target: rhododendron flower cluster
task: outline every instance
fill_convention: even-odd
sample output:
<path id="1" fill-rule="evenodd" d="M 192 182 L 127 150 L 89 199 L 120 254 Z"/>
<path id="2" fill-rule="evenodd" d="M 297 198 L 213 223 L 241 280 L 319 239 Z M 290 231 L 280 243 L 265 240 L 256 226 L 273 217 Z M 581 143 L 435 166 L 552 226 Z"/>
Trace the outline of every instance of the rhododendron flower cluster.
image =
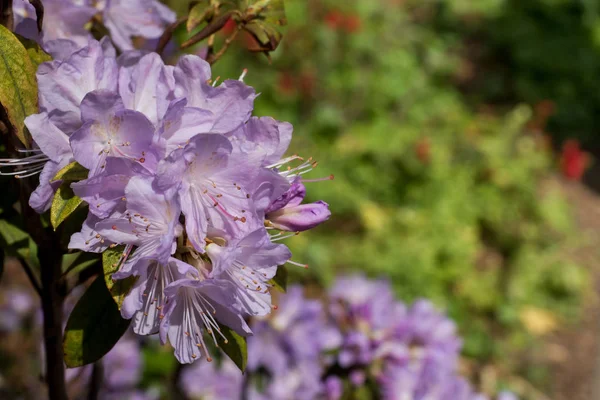
<path id="1" fill-rule="evenodd" d="M 48 42 L 58 39 L 66 39 L 74 42 L 79 46 L 85 46 L 91 35 L 88 30 L 90 21 L 94 19 L 101 22 L 108 30 L 114 44 L 121 50 L 134 50 L 133 38 L 158 39 L 162 34 L 167 25 L 175 22 L 177 16 L 174 12 L 157 0 L 44 0 L 43 4 L 44 8 L 43 31 L 39 33 L 37 27 L 37 21 L 35 9 L 27 0 L 13 0 L 13 10 L 15 17 L 15 32 L 42 43 L 46 46 Z"/>
<path id="2" fill-rule="evenodd" d="M 305 191 L 303 174 L 312 170 L 314 163 L 296 156 L 284 157 L 292 136 L 292 125 L 266 117 L 251 117 L 256 91 L 239 80 L 228 80 L 219 85 L 212 81 L 209 64 L 197 56 L 183 56 L 175 66 L 166 66 L 157 54 L 138 51 L 126 52 L 118 57 L 110 42 L 90 39 L 85 47 L 75 50 L 75 42 L 46 43 L 55 60 L 41 65 L 38 71 L 40 113 L 28 117 L 25 122 L 35 142 L 32 155 L 19 161 L 21 177 L 40 173 L 40 184 L 30 198 L 30 205 L 40 213 L 49 209 L 56 190 L 63 181 L 53 179 L 62 168 L 76 162 L 89 171 L 86 179 L 71 184 L 74 193 L 89 205 L 89 214 L 80 231 L 72 236 L 68 248 L 100 253 L 122 245 L 123 252 L 112 280 L 138 277 L 121 310 L 122 316 L 132 320 L 133 331 L 141 335 L 159 333 L 162 341 L 171 343 L 180 362 L 189 364 L 203 355 L 209 360 L 204 333 L 216 344 L 227 340 L 221 332 L 221 323 L 244 337 L 252 332 L 245 319 L 251 316 L 263 316 L 271 312 L 270 282 L 279 266 L 292 261 L 289 249 L 278 241 L 324 222 L 330 215 L 326 202 L 304 203 Z"/>
<path id="3" fill-rule="evenodd" d="M 212 364 L 200 363 L 183 370 L 180 384 L 183 390 L 190 398 L 219 398 L 335 400 L 366 387 L 376 391 L 371 397 L 392 400 L 484 400 L 488 397 L 475 392 L 466 380 L 458 375 L 457 367 L 461 344 L 455 324 L 426 300 L 418 300 L 409 307 L 395 300 L 388 282 L 368 280 L 361 276 L 339 278 L 330 291 L 325 305 L 319 301 L 305 298 L 300 287 L 292 287 L 280 300 L 279 309 L 267 318 L 255 318 L 251 324 L 255 334 L 248 340 L 249 362 L 246 376 L 242 375 L 229 360 L 223 360 L 220 368 Z M 517 400 L 513 394 L 505 392 L 498 395 L 497 400 Z"/>

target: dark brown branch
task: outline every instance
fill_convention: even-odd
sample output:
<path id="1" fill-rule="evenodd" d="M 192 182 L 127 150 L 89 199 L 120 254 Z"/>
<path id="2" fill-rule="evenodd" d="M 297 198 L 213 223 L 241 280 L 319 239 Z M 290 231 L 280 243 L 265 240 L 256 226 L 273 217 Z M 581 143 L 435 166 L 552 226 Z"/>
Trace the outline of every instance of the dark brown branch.
<path id="1" fill-rule="evenodd" d="M 44 340 L 46 356 L 46 381 L 48 385 L 49 400 L 67 400 L 62 344 L 63 336 L 62 326 L 63 316 L 63 305 L 65 293 L 65 284 L 60 280 L 61 272 L 62 257 L 58 235 L 48 234 L 46 242 L 39 244 L 38 257 L 40 261 L 42 282 L 42 305 L 44 317 Z"/>
<path id="2" fill-rule="evenodd" d="M 182 24 L 187 21 L 187 17 L 181 17 L 165 29 L 158 42 L 156 50 L 157 53 L 161 54 L 164 50 L 168 43 L 171 39 L 175 30 Z"/>
<path id="3" fill-rule="evenodd" d="M 22 266 L 31 284 L 40 297 L 42 296 L 41 286 L 40 285 L 37 278 L 36 277 L 31 268 L 27 263 L 24 258 L 20 257 L 18 257 L 18 259 Z"/>
<path id="4" fill-rule="evenodd" d="M 37 256 L 40 263 L 41 277 L 41 294 L 43 317 L 45 360 L 45 378 L 48 388 L 48 399 L 53 400 L 68 400 L 65 381 L 65 371 L 63 359 L 62 338 L 63 305 L 65 294 L 65 284 L 61 281 L 62 257 L 63 253 L 60 242 L 60 231 L 54 232 L 49 228 L 44 227 L 39 215 L 28 205 L 30 195 L 37 183 L 33 178 L 24 178 L 17 181 L 21 214 L 26 231 L 38 246 Z M 8 151 L 14 158 L 18 156 L 16 149 L 19 143 L 12 126 L 5 125 L 8 134 L 3 138 Z"/>
<path id="5" fill-rule="evenodd" d="M 226 24 L 229 19 L 234 13 L 234 11 L 230 11 L 222 15 L 215 20 L 211 22 L 207 25 L 199 32 L 183 43 L 182 42 L 181 48 L 184 49 L 193 45 L 203 40 L 217 32 Z"/>
<path id="6" fill-rule="evenodd" d="M 100 390 L 102 386 L 104 372 L 104 368 L 101 359 L 94 364 L 92 374 L 89 385 L 87 400 L 98 400 Z"/>
<path id="7" fill-rule="evenodd" d="M 42 32 L 43 21 L 44 17 L 44 7 L 41 1 L 42 0 L 29 0 L 29 2 L 34 8 L 36 13 L 37 21 L 38 32 Z"/>
<path id="8" fill-rule="evenodd" d="M 13 4 L 13 0 L 0 0 L 0 25 L 4 26 L 8 29 L 12 31 L 14 30 Z"/>

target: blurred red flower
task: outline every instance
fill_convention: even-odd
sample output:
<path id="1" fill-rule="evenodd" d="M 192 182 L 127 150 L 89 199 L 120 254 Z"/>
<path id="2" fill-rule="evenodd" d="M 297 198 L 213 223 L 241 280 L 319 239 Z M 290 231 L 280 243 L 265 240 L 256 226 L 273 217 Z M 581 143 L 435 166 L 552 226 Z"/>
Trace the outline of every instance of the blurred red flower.
<path id="1" fill-rule="evenodd" d="M 341 28 L 344 24 L 344 20 L 345 20 L 344 16 L 340 11 L 336 10 L 331 10 L 325 15 L 324 20 L 325 24 L 331 29 L 333 30 L 337 30 Z"/>
<path id="2" fill-rule="evenodd" d="M 344 22 L 344 28 L 347 33 L 355 33 L 360 31 L 362 26 L 362 23 L 360 17 L 356 14 L 350 14 L 345 17 Z"/>
<path id="3" fill-rule="evenodd" d="M 588 154 L 581 150 L 579 142 L 571 138 L 563 143 L 560 159 L 560 167 L 563 174 L 567 179 L 580 181 L 589 164 L 590 159 Z"/>
<path id="4" fill-rule="evenodd" d="M 427 164 L 429 162 L 431 155 L 431 147 L 430 143 L 429 138 L 426 137 L 416 142 L 415 147 L 415 152 L 418 158 L 423 164 Z"/>

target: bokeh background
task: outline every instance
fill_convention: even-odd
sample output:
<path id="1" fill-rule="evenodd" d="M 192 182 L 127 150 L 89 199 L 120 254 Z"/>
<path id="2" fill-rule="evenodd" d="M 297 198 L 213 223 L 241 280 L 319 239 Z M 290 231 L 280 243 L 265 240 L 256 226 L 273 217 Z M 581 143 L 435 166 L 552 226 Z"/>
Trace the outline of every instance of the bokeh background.
<path id="1" fill-rule="evenodd" d="M 600 181 L 593 155 L 600 155 L 600 1 L 589 0 L 285 0 L 288 23 L 280 47 L 268 58 L 252 51 L 258 44 L 243 34 L 215 66 L 213 76 L 236 79 L 244 67 L 249 70 L 245 81 L 262 93 L 256 102 L 256 113 L 291 122 L 296 129 L 290 151 L 320 162 L 309 178 L 335 176 L 335 180 L 309 183 L 310 200 L 327 200 L 334 215 L 326 225 L 288 240 L 296 261 L 309 264 L 310 269 L 290 269 L 291 280 L 314 289 L 327 288 L 337 275 L 358 272 L 390 280 L 399 299 L 409 302 L 422 297 L 429 298 L 455 320 L 464 339 L 462 370 L 484 391 L 492 392 L 498 387 L 508 387 L 525 399 L 600 399 L 600 335 L 600 235 Z M 1 284 L 2 322 L 15 318 L 17 322 L 0 328 L 0 387 L 24 388 L 40 383 L 28 371 L 39 369 L 40 331 L 37 299 L 27 288 L 27 281 L 13 261 L 7 258 Z M 180 373 L 170 352 L 151 340 L 140 347 L 143 354 L 137 386 L 168 388 L 173 375 Z M 169 6 L 184 13 L 188 4 L 172 0 Z M 15 292 L 23 295 L 20 304 L 14 304 Z M 217 41 L 223 41 L 231 23 Z"/>

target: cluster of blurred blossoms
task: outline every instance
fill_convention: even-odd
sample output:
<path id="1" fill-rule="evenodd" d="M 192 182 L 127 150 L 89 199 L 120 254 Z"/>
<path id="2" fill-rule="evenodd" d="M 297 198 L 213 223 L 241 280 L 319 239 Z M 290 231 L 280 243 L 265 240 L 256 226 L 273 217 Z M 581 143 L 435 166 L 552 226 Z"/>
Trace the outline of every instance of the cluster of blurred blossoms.
<path id="1" fill-rule="evenodd" d="M 13 0 L 13 8 L 15 32 L 25 37 L 45 45 L 49 42 L 58 39 L 67 39 L 73 41 L 79 46 L 85 46 L 92 35 L 89 31 L 100 26 L 108 31 L 114 44 L 122 51 L 135 49 L 134 39 L 143 39 L 150 45 L 156 43 L 167 25 L 175 22 L 177 16 L 174 12 L 157 0 L 43 0 L 44 12 L 42 31 L 38 31 L 36 12 L 35 7 L 26 0 Z"/>
<path id="2" fill-rule="evenodd" d="M 35 143 L 30 156 L 4 164 L 21 167 L 18 178 L 40 173 L 40 182 L 30 199 L 30 205 L 40 213 L 50 208 L 55 192 L 63 181 L 53 179 L 60 170 L 76 162 L 89 171 L 86 179 L 71 184 L 74 193 L 89 205 L 89 213 L 80 232 L 72 236 L 68 248 L 100 253 L 110 248 L 123 249 L 113 280 L 138 277 L 121 308 L 122 317 L 132 320 L 133 330 L 141 336 L 160 332 L 161 341 L 171 343 L 180 362 L 189 364 L 202 355 L 209 359 L 202 334 L 206 331 L 214 342 L 227 341 L 221 331 L 221 323 L 244 336 L 251 334 L 246 317 L 267 315 L 272 309 L 269 281 L 275 276 L 278 266 L 292 262 L 289 248 L 277 242 L 326 221 L 330 214 L 326 202 L 302 204 L 305 194 L 303 174 L 312 170 L 316 163 L 296 156 L 283 158 L 292 137 L 292 125 L 266 117 L 251 117 L 256 92 L 240 80 L 228 80 L 219 85 L 212 81 L 209 64 L 197 56 L 182 56 L 176 66 L 165 65 L 158 54 L 141 51 L 127 51 L 118 56 L 108 40 L 97 41 L 90 39 L 84 48 L 64 39 L 44 43 L 54 61 L 41 64 L 37 72 L 40 113 L 27 117 L 25 123 Z"/>
<path id="3" fill-rule="evenodd" d="M 180 384 L 186 395 L 193 399 L 211 398 L 286 399 L 308 400 L 313 399 L 334 400 L 346 398 L 361 391 L 370 393 L 363 398 L 380 398 L 386 400 L 484 400 L 489 397 L 474 392 L 468 382 L 458 374 L 458 362 L 462 342 L 456 332 L 455 324 L 426 300 L 417 301 L 409 307 L 395 300 L 388 282 L 368 280 L 360 276 L 338 278 L 324 302 L 305 298 L 300 287 L 293 287 L 281 297 L 278 310 L 268 317 L 255 319 L 251 325 L 255 333 L 248 341 L 248 370 L 243 376 L 231 361 L 223 359 L 219 366 L 215 363 L 197 363 L 183 370 Z M 498 395 L 497 400 L 517 400 L 512 393 L 505 392 Z"/>

